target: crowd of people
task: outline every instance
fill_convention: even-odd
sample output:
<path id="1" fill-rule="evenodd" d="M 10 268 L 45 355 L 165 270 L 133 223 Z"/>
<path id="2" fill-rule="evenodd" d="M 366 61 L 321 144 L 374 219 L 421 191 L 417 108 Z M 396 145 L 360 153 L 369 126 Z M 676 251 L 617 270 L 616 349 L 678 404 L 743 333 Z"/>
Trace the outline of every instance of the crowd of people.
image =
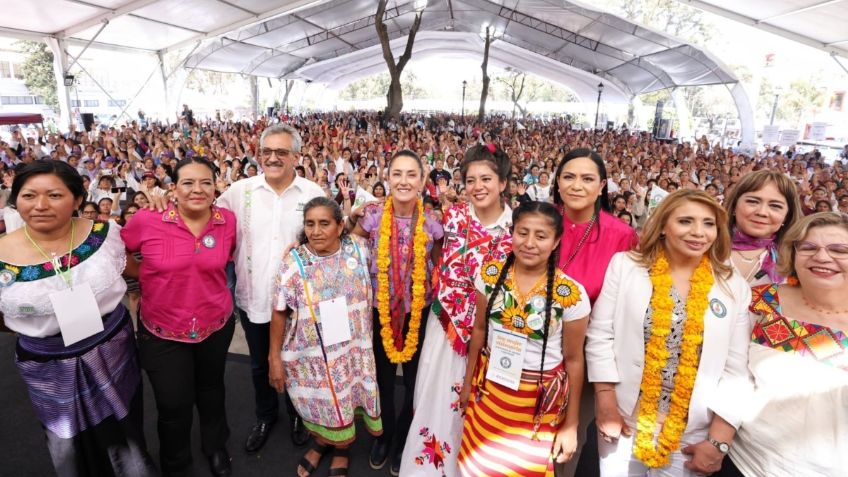
<path id="1" fill-rule="evenodd" d="M 567 462 L 577 476 L 838 476 L 848 467 L 848 312 L 841 300 L 848 289 L 848 169 L 812 153 L 767 147 L 752 154 L 700 140 L 680 143 L 621 128 L 607 131 L 577 130 L 566 119 L 474 120 L 448 115 L 384 117 L 376 112 L 286 115 L 249 122 L 206 120 L 185 113 L 175 125 L 154 122 L 59 134 L 17 132 L 0 146 L 4 235 L 0 240 L 0 310 L 5 328 L 18 334 L 16 359 L 59 476 L 188 475 L 192 466 L 191 431 L 194 408 L 199 411 L 201 448 L 213 475 L 231 475 L 224 375 L 227 350 L 239 320 L 249 347 L 256 421 L 243 446 L 249 454 L 261 450 L 279 419 L 279 393 L 283 393 L 292 441 L 309 447 L 290 472 L 309 477 L 329 454 L 331 476 L 347 476 L 358 421 L 373 438 L 368 464 L 401 476 L 551 476 Z M 157 414 L 159 461 L 148 454 L 141 416 L 142 369 L 152 385 Z"/>

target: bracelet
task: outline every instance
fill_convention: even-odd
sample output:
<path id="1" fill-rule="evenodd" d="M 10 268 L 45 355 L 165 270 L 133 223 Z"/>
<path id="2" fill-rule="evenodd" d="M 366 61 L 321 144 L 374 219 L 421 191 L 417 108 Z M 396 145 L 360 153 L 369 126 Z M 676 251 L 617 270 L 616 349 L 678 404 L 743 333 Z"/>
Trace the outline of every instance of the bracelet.
<path id="1" fill-rule="evenodd" d="M 612 392 L 616 389 L 612 388 L 603 388 L 605 389 L 596 390 L 595 393 L 596 395 L 601 393 L 604 392 Z"/>

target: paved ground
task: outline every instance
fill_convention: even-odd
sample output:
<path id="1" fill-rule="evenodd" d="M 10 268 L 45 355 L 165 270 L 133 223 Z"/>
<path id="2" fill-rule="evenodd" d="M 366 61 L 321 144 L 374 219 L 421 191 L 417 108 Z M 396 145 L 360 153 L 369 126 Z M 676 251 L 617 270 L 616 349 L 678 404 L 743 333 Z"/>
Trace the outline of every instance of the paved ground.
<path id="1" fill-rule="evenodd" d="M 54 475 L 40 426 L 33 413 L 26 390 L 14 364 L 14 336 L 0 332 L 0 447 L 3 451 L 3 458 L 0 464 L 0 477 L 46 477 Z M 233 460 L 234 476 L 294 476 L 297 462 L 305 450 L 293 446 L 289 438 L 287 418 L 281 401 L 281 417 L 262 453 L 248 456 L 243 450 L 243 443 L 253 424 L 253 396 L 249 367 L 246 356 L 231 353 L 226 370 L 228 420 L 232 431 L 228 447 Z M 388 466 L 379 472 L 369 468 L 367 458 L 372 438 L 362 430 L 353 448 L 349 477 L 389 477 Z M 158 441 L 155 430 L 156 413 L 149 383 L 145 377 L 145 432 L 151 453 L 158 462 Z M 194 476 L 210 476 L 205 459 L 200 452 L 196 417 L 193 440 L 195 460 Z M 246 350 L 240 326 L 236 326 L 237 335 L 231 349 Z M 326 459 L 314 475 L 325 476 L 331 459 Z"/>

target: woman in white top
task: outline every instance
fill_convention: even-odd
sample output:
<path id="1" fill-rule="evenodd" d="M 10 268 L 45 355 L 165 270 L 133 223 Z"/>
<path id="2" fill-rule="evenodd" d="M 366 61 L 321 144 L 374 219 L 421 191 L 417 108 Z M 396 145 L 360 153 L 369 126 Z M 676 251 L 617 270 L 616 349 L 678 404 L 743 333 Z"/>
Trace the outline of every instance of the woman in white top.
<path id="1" fill-rule="evenodd" d="M 746 405 L 747 414 L 720 475 L 724 477 L 744 476 L 749 477 L 829 477 L 844 476 L 848 467 L 848 340 L 848 310 L 844 298 L 848 292 L 848 215 L 828 212 L 815 214 L 801 219 L 787 231 L 780 248 L 779 272 L 789 278 L 784 285 L 769 284 L 754 288 L 750 314 L 754 327 L 749 345 L 749 369 L 753 377 L 755 389 Z"/>
<path id="2" fill-rule="evenodd" d="M 551 185 L 549 181 L 549 173 L 544 171 L 539 174 L 539 181 L 527 187 L 527 193 L 533 201 L 551 202 Z"/>
<path id="3" fill-rule="evenodd" d="M 85 196 L 81 176 L 64 161 L 34 161 L 18 172 L 12 185 L 11 200 L 23 220 L 23 227 L 0 238 L 0 316 L 10 330 L 17 333 L 15 360 L 22 378 L 28 389 L 35 414 L 44 430 L 48 449 L 56 472 L 60 477 L 125 476 L 145 477 L 159 474 L 146 450 L 142 425 L 142 384 L 133 328 L 126 308 L 120 303 L 127 288 L 122 276 L 127 265 L 129 274 L 137 274 L 137 263 L 127 259 L 117 224 L 72 217 Z"/>
<path id="4" fill-rule="evenodd" d="M 668 195 L 652 214 L 641 236 L 639 252 L 620 252 L 612 258 L 600 296 L 594 306 L 587 334 L 586 357 L 589 379 L 595 385 L 596 413 L 601 476 L 693 476 L 718 471 L 742 417 L 736 403 L 750 388 L 746 366 L 750 329 L 747 312 L 751 288 L 729 264 L 730 242 L 724 209 L 704 191 L 687 189 Z"/>
<path id="5" fill-rule="evenodd" d="M 731 191 L 725 202 L 726 209 L 729 213 L 729 227 L 731 232 L 732 248 L 731 258 L 734 266 L 751 286 L 772 283 L 782 283 L 785 279 L 776 271 L 777 252 L 782 236 L 794 222 L 803 216 L 795 185 L 784 174 L 770 170 L 761 170 L 744 176 Z"/>

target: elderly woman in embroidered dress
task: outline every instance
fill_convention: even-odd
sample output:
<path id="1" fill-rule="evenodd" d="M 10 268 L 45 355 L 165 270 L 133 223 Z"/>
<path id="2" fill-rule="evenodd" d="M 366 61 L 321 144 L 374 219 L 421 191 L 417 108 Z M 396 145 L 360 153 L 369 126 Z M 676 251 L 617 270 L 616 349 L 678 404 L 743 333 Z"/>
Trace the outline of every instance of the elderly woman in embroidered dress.
<path id="1" fill-rule="evenodd" d="M 848 466 L 848 354 L 848 310 L 844 298 L 848 292 L 848 218 L 845 214 L 828 212 L 815 214 L 801 219 L 786 232 L 779 251 L 778 272 L 789 278 L 787 284 L 772 284 L 755 287 L 749 313 L 754 325 L 749 345 L 749 369 L 753 377 L 755 389 L 747 403 L 740 400 L 739 406 L 745 408 L 747 413 L 722 470 L 719 477 L 795 477 L 832 477 L 844 475 Z"/>
<path id="2" fill-rule="evenodd" d="M 776 270 L 778 258 L 777 253 L 782 237 L 793 223 L 804 215 L 795 186 L 785 174 L 770 170 L 761 170 L 744 176 L 732 190 L 725 201 L 726 208 L 729 212 L 729 224 L 732 242 L 731 258 L 734 266 L 750 285 L 781 283 L 785 280 Z"/>
<path id="3" fill-rule="evenodd" d="M 59 476 L 150 476 L 158 474 L 146 450 L 142 426 L 142 385 L 133 329 L 127 310 L 120 303 L 127 287 L 121 275 L 127 265 L 127 275 L 137 275 L 136 262 L 127 260 L 118 225 L 73 217 L 85 194 L 82 178 L 69 164 L 53 160 L 33 162 L 19 171 L 12 185 L 11 200 L 24 222 L 24 227 L 0 238 L 0 313 L 7 327 L 18 334 L 16 360 L 19 371 L 29 390 L 35 413 L 43 427 L 54 468 Z M 70 327 L 65 323 L 69 315 L 76 315 L 77 325 Z M 90 332 L 83 334 L 78 333 L 87 322 Z M 71 296 L 72 308 L 60 297 Z M 82 314 L 74 312 L 86 309 L 86 300 L 92 307 Z"/>
<path id="4" fill-rule="evenodd" d="M 312 198 L 304 207 L 304 226 L 300 245 L 284 257 L 277 278 L 275 302 L 271 326 L 269 361 L 270 366 L 269 381 L 280 393 L 285 389 L 316 443 L 300 461 L 296 474 L 300 477 L 312 476 L 324 454 L 332 447 L 334 452 L 330 475 L 335 476 L 347 475 L 349 446 L 355 439 L 354 417 L 362 417 L 366 428 L 372 435 L 381 435 L 382 429 L 372 338 L 371 286 L 368 271 L 368 249 L 363 239 L 346 234 L 342 211 L 336 202 L 328 198 Z"/>
<path id="5" fill-rule="evenodd" d="M 595 386 L 601 476 L 692 476 L 717 472 L 742 418 L 737 403 L 749 389 L 746 365 L 750 328 L 746 311 L 750 296 L 749 284 L 729 265 L 730 243 L 725 212 L 711 196 L 700 190 L 681 190 L 666 197 L 650 218 L 641 237 L 639 252 L 619 253 L 611 261 L 600 297 L 595 304 L 587 335 L 586 355 L 589 379 Z"/>

